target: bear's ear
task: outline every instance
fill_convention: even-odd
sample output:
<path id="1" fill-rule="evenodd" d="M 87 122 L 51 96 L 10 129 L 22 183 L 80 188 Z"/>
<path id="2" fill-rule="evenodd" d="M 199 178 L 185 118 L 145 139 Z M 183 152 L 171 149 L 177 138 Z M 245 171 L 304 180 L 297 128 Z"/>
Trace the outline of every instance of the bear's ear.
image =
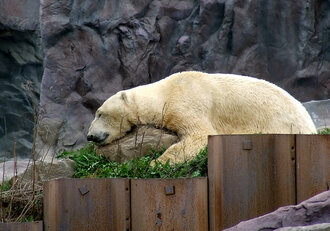
<path id="1" fill-rule="evenodd" d="M 124 102 L 128 103 L 128 101 L 127 94 L 124 92 L 121 93 L 121 98 Z"/>

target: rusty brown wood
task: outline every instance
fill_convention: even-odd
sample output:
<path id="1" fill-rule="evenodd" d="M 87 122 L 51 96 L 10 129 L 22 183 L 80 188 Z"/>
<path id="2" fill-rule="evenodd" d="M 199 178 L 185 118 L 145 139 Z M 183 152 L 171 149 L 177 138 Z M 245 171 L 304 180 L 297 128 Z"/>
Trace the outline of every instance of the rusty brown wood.
<path id="1" fill-rule="evenodd" d="M 132 230 L 137 231 L 156 230 L 160 231 L 181 230 L 198 231 L 196 230 L 204 231 L 208 230 L 207 188 L 207 178 L 184 178 L 180 179 L 151 179 L 145 180 L 141 179 L 135 180 L 131 179 L 131 200 Z"/>
<path id="2" fill-rule="evenodd" d="M 33 222 L 15 223 L 0 223 L 0 230 L 3 231 L 43 231 L 43 222 L 41 221 L 37 221 Z"/>
<path id="3" fill-rule="evenodd" d="M 208 166 L 209 188 L 209 208 L 210 230 L 220 230 L 234 225 L 243 220 L 253 218 L 272 211 L 281 206 L 295 203 L 295 139 L 293 135 L 224 135 L 222 136 L 210 136 L 208 147 L 209 153 Z"/>
<path id="4" fill-rule="evenodd" d="M 44 216 L 45 230 L 75 230 L 84 231 L 90 230 L 94 231 L 99 230 L 117 230 L 130 231 L 130 183 L 129 179 L 58 179 L 44 183 Z"/>
<path id="5" fill-rule="evenodd" d="M 297 161 L 297 202 L 299 203 L 319 193 L 324 191 L 329 190 L 330 182 L 330 135 L 296 135 Z"/>

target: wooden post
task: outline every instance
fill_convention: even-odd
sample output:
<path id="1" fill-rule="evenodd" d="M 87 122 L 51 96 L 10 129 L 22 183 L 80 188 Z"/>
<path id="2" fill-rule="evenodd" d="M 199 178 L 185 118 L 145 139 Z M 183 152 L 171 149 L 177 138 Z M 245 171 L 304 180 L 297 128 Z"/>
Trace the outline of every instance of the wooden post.
<path id="1" fill-rule="evenodd" d="M 129 179 L 58 179 L 44 183 L 44 216 L 45 230 L 77 230 L 81 231 L 86 230 L 117 230 L 130 231 L 130 183 Z"/>
<path id="2" fill-rule="evenodd" d="M 179 230 L 200 231 L 204 231 L 208 230 L 207 188 L 207 178 L 183 178 L 181 179 L 163 179 L 131 180 L 131 198 L 132 220 L 132 230 L 137 231 L 156 230 L 160 231 Z"/>
<path id="3" fill-rule="evenodd" d="M 295 142 L 294 135 L 222 135 L 220 136 L 210 136 L 208 147 L 209 152 L 208 165 L 209 189 L 209 216 L 210 230 L 219 230 L 230 227 L 242 221 L 265 214 L 274 210 L 281 206 L 295 204 Z"/>
<path id="4" fill-rule="evenodd" d="M 330 184 L 330 135 L 296 135 L 297 151 L 297 202 L 299 203 L 319 193 L 324 191 L 329 190 Z"/>
<path id="5" fill-rule="evenodd" d="M 41 221 L 36 221 L 34 222 L 27 222 L 19 223 L 21 222 L 13 223 L 0 223 L 0 230 L 3 231 L 43 231 L 43 222 Z"/>

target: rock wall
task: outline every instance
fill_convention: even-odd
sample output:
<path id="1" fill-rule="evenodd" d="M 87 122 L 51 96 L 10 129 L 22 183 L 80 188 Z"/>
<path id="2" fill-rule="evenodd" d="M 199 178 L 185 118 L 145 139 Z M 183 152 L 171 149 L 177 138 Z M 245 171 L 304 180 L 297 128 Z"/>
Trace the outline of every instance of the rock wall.
<path id="1" fill-rule="evenodd" d="M 39 1 L 35 0 L 28 0 L 24 1 L 18 0 L 1 0 L 0 3 L 0 96 L 0 157 L 13 158 L 13 143 L 16 138 L 16 151 L 18 156 L 23 157 L 29 157 L 32 145 L 34 121 L 34 113 L 32 99 L 38 104 L 39 99 L 40 85 L 43 72 L 42 61 L 42 53 L 40 47 L 39 16 Z"/>
<path id="2" fill-rule="evenodd" d="M 330 128 L 330 99 L 326 100 L 314 101 L 310 101 L 303 104 L 309 113 L 317 129 L 321 130 L 326 128 Z"/>
<path id="3" fill-rule="evenodd" d="M 304 201 L 297 205 L 284 206 L 271 213 L 266 214 L 262 216 L 249 220 L 240 222 L 240 223 L 230 228 L 223 230 L 226 231 L 235 231 L 258 230 L 273 230 L 277 231 L 292 230 L 290 231 L 297 230 L 295 231 L 302 230 L 329 230 L 330 224 L 330 192 L 329 190 L 314 196 L 308 200 Z M 316 227 L 307 227 L 314 224 L 327 224 L 326 226 Z M 282 229 L 282 227 L 297 227 L 297 229 Z M 298 229 L 297 226 L 301 226 L 302 229 Z M 306 225 L 305 229 L 302 228 Z"/>
<path id="4" fill-rule="evenodd" d="M 284 88 L 301 101 L 329 99 L 330 77 L 330 2 L 326 0 L 271 1 L 261 0 L 246 1 L 242 0 L 123 0 L 63 0 L 59 1 L 40 0 L 40 28 L 44 53 L 44 69 L 41 87 L 39 136 L 38 145 L 41 151 L 52 153 L 61 149 L 76 148 L 85 143 L 87 130 L 95 111 L 103 101 L 119 90 L 125 89 L 159 80 L 177 71 L 192 70 L 232 73 L 255 76 L 272 82 Z M 37 4 L 32 0 L 28 0 L 26 4 Z"/>

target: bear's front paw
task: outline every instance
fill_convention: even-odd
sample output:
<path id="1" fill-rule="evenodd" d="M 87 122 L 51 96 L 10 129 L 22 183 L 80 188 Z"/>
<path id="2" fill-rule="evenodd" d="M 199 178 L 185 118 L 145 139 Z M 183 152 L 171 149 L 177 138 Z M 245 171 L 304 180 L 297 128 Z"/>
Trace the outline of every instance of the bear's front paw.
<path id="1" fill-rule="evenodd" d="M 150 162 L 150 166 L 153 167 L 155 166 L 155 160 L 153 160 Z"/>
<path id="2" fill-rule="evenodd" d="M 157 164 L 155 163 L 162 164 L 164 165 L 167 161 L 169 159 L 162 158 L 160 157 L 156 159 L 151 161 L 150 163 L 150 167 L 151 166 L 153 167 Z"/>

